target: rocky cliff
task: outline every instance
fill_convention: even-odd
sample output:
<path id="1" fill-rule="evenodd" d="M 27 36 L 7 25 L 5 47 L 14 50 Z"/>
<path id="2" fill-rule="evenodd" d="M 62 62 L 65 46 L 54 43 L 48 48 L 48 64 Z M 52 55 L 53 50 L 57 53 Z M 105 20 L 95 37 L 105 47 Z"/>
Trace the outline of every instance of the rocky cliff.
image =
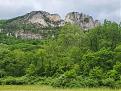
<path id="1" fill-rule="evenodd" d="M 30 13 L 24 16 L 26 16 L 25 20 L 26 18 L 27 22 L 34 23 L 36 24 L 37 23 L 41 25 L 43 27 L 47 27 L 51 26 L 52 27 L 56 27 L 61 26 L 62 22 L 61 17 L 57 14 L 51 14 L 47 12 L 43 11 L 34 11 Z"/>
<path id="2" fill-rule="evenodd" d="M 76 12 L 72 12 L 68 13 L 65 17 L 65 19 L 61 19 L 61 17 L 57 14 L 51 14 L 45 11 L 33 11 L 29 13 L 16 19 L 16 18 L 11 22 L 15 22 L 28 23 L 39 25 L 39 27 L 43 28 L 50 27 L 58 27 L 62 26 L 66 23 L 68 22 L 69 23 L 75 24 L 81 26 L 79 27 L 86 30 L 92 28 L 93 28 L 101 24 L 100 23 L 98 20 L 95 20 L 92 18 L 93 17 L 82 13 Z"/>
<path id="3" fill-rule="evenodd" d="M 97 20 L 95 20 L 92 18 L 93 17 L 82 13 L 76 12 L 71 12 L 67 14 L 65 18 L 65 22 L 69 22 L 73 24 L 79 25 L 80 27 L 81 28 L 85 30 L 87 30 L 95 27 L 100 25 L 100 22 Z"/>
<path id="4" fill-rule="evenodd" d="M 63 21 L 59 15 L 57 14 L 51 14 L 45 11 L 33 11 L 29 13 L 28 13 L 23 16 L 18 17 L 13 19 L 12 22 L 12 23 L 16 22 L 17 23 L 21 23 L 26 24 L 24 23 L 29 24 L 33 24 L 40 25 L 38 26 L 42 28 L 51 27 L 58 27 L 63 25 Z"/>
<path id="5" fill-rule="evenodd" d="M 101 24 L 100 23 L 98 20 L 94 20 L 91 16 L 83 14 L 83 13 L 76 12 L 72 12 L 68 13 L 65 17 L 65 19 L 61 19 L 61 17 L 57 14 L 51 14 L 45 11 L 33 11 L 31 12 L 26 14 L 22 16 L 20 16 L 16 18 L 8 20 L 8 22 L 6 26 L 6 29 L 7 35 L 16 35 L 14 36 L 23 38 L 32 39 L 41 39 L 45 37 L 46 36 L 48 36 L 48 33 L 52 34 L 54 30 L 55 31 L 57 27 L 64 26 L 65 23 L 69 23 L 79 25 L 83 30 L 87 30 L 95 27 Z"/>

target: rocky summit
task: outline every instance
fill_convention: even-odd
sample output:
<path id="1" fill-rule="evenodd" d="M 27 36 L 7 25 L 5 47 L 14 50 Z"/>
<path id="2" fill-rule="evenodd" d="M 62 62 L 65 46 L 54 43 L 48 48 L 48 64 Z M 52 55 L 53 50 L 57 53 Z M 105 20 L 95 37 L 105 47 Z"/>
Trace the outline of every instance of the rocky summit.
<path id="1" fill-rule="evenodd" d="M 59 16 L 61 15 L 55 14 L 51 14 L 45 11 L 33 11 L 31 12 L 26 14 L 22 16 L 21 16 L 8 20 L 6 25 L 5 29 L 1 29 L 5 31 L 8 36 L 10 35 L 11 37 L 11 35 L 17 37 L 31 39 L 41 39 L 47 37 L 48 35 L 50 36 L 54 36 L 53 34 L 57 29 L 59 27 L 63 26 L 67 23 L 75 24 L 80 26 L 81 29 L 85 31 L 100 25 L 100 22 L 98 20 L 94 20 L 91 16 L 81 13 L 77 12 L 72 12 L 68 13 L 65 17 L 65 19 L 63 19 Z"/>
<path id="2" fill-rule="evenodd" d="M 63 25 L 63 20 L 61 20 L 61 17 L 57 14 L 51 14 L 45 11 L 33 11 L 29 13 L 28 13 L 23 16 L 18 17 L 14 19 L 15 20 L 11 22 L 15 22 L 23 23 L 34 24 L 38 24 L 41 28 L 50 27 L 58 27 Z"/>
<path id="3" fill-rule="evenodd" d="M 100 23 L 98 20 L 95 20 L 91 17 L 93 16 L 86 15 L 82 13 L 76 12 L 70 12 L 72 13 L 68 13 L 65 18 L 65 22 L 69 22 L 73 24 L 79 25 L 82 29 L 87 30 L 95 27 L 101 24 Z"/>
<path id="4" fill-rule="evenodd" d="M 41 25 L 43 27 L 49 27 L 49 26 L 53 27 L 57 27 L 62 25 L 62 21 L 60 16 L 57 14 L 51 14 L 47 12 L 43 11 L 34 11 L 26 15 L 27 18 L 26 18 L 28 22 L 33 23 L 37 23 Z"/>
<path id="5" fill-rule="evenodd" d="M 20 21 L 24 23 L 38 24 L 39 26 L 43 28 L 48 27 L 58 27 L 62 26 L 66 23 L 68 23 L 75 24 L 80 26 L 80 28 L 87 30 L 95 27 L 101 24 L 100 23 L 98 20 L 95 20 L 92 18 L 93 17 L 82 13 L 76 12 L 72 12 L 68 13 L 65 17 L 65 19 L 61 19 L 60 15 L 56 14 L 51 14 L 45 11 L 33 11 L 25 15 L 20 17 L 20 18 L 14 20 L 16 21 Z"/>

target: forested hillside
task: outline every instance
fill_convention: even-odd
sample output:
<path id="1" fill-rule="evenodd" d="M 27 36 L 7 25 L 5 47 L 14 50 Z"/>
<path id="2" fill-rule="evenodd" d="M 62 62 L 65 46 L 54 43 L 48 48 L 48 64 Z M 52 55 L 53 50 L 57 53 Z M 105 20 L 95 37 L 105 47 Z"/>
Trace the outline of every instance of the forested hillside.
<path id="1" fill-rule="evenodd" d="M 56 87 L 106 87 L 121 87 L 121 25 L 114 22 L 109 21 L 105 20 L 103 24 L 94 28 L 90 29 L 87 31 L 83 31 L 79 26 L 70 24 L 68 23 L 63 26 L 56 29 L 58 31 L 54 32 L 56 36 L 50 38 L 50 37 L 40 40 L 38 39 L 34 40 L 17 38 L 13 36 L 8 36 L 4 33 L 0 33 L 0 84 L 13 85 L 36 84 L 43 84 L 50 85 Z M 7 21 L 2 21 L 0 22 L 0 26 L 1 30 L 5 25 Z"/>

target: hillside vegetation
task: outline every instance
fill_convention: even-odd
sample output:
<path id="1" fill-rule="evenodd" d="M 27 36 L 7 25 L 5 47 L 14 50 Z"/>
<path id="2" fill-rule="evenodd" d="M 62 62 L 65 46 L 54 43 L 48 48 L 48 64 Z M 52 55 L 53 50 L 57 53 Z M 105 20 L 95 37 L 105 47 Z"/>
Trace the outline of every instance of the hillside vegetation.
<path id="1" fill-rule="evenodd" d="M 79 26 L 68 24 L 62 27 L 58 28 L 55 34 L 57 36 L 40 40 L 30 40 L 18 38 L 16 38 L 13 36 L 6 36 L 6 34 L 2 33 L 0 33 L 0 84 L 3 85 L 26 85 L 31 84 L 46 85 L 50 85 L 54 87 L 60 87 L 64 88 L 69 87 L 69 88 L 76 87 L 106 87 L 117 88 L 121 87 L 121 25 L 114 22 L 112 22 L 105 20 L 103 24 L 95 28 L 88 30 L 90 31 L 85 31 L 81 30 Z M 2 21 L 0 25 L 2 29 L 5 25 L 5 21 Z"/>

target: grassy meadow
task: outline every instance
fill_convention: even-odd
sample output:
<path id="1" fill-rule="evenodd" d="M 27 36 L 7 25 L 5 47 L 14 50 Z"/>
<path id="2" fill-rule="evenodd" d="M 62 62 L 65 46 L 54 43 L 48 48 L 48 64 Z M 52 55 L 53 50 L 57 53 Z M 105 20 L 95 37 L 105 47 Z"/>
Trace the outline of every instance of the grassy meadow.
<path id="1" fill-rule="evenodd" d="M 21 86 L 11 85 L 12 86 L 8 85 L 2 85 L 4 86 L 0 86 L 0 91 L 121 91 L 121 89 L 119 90 L 120 89 L 116 89 L 102 88 L 84 88 L 76 89 L 78 88 L 74 89 L 66 89 L 54 88 L 46 86 L 32 85 Z"/>

